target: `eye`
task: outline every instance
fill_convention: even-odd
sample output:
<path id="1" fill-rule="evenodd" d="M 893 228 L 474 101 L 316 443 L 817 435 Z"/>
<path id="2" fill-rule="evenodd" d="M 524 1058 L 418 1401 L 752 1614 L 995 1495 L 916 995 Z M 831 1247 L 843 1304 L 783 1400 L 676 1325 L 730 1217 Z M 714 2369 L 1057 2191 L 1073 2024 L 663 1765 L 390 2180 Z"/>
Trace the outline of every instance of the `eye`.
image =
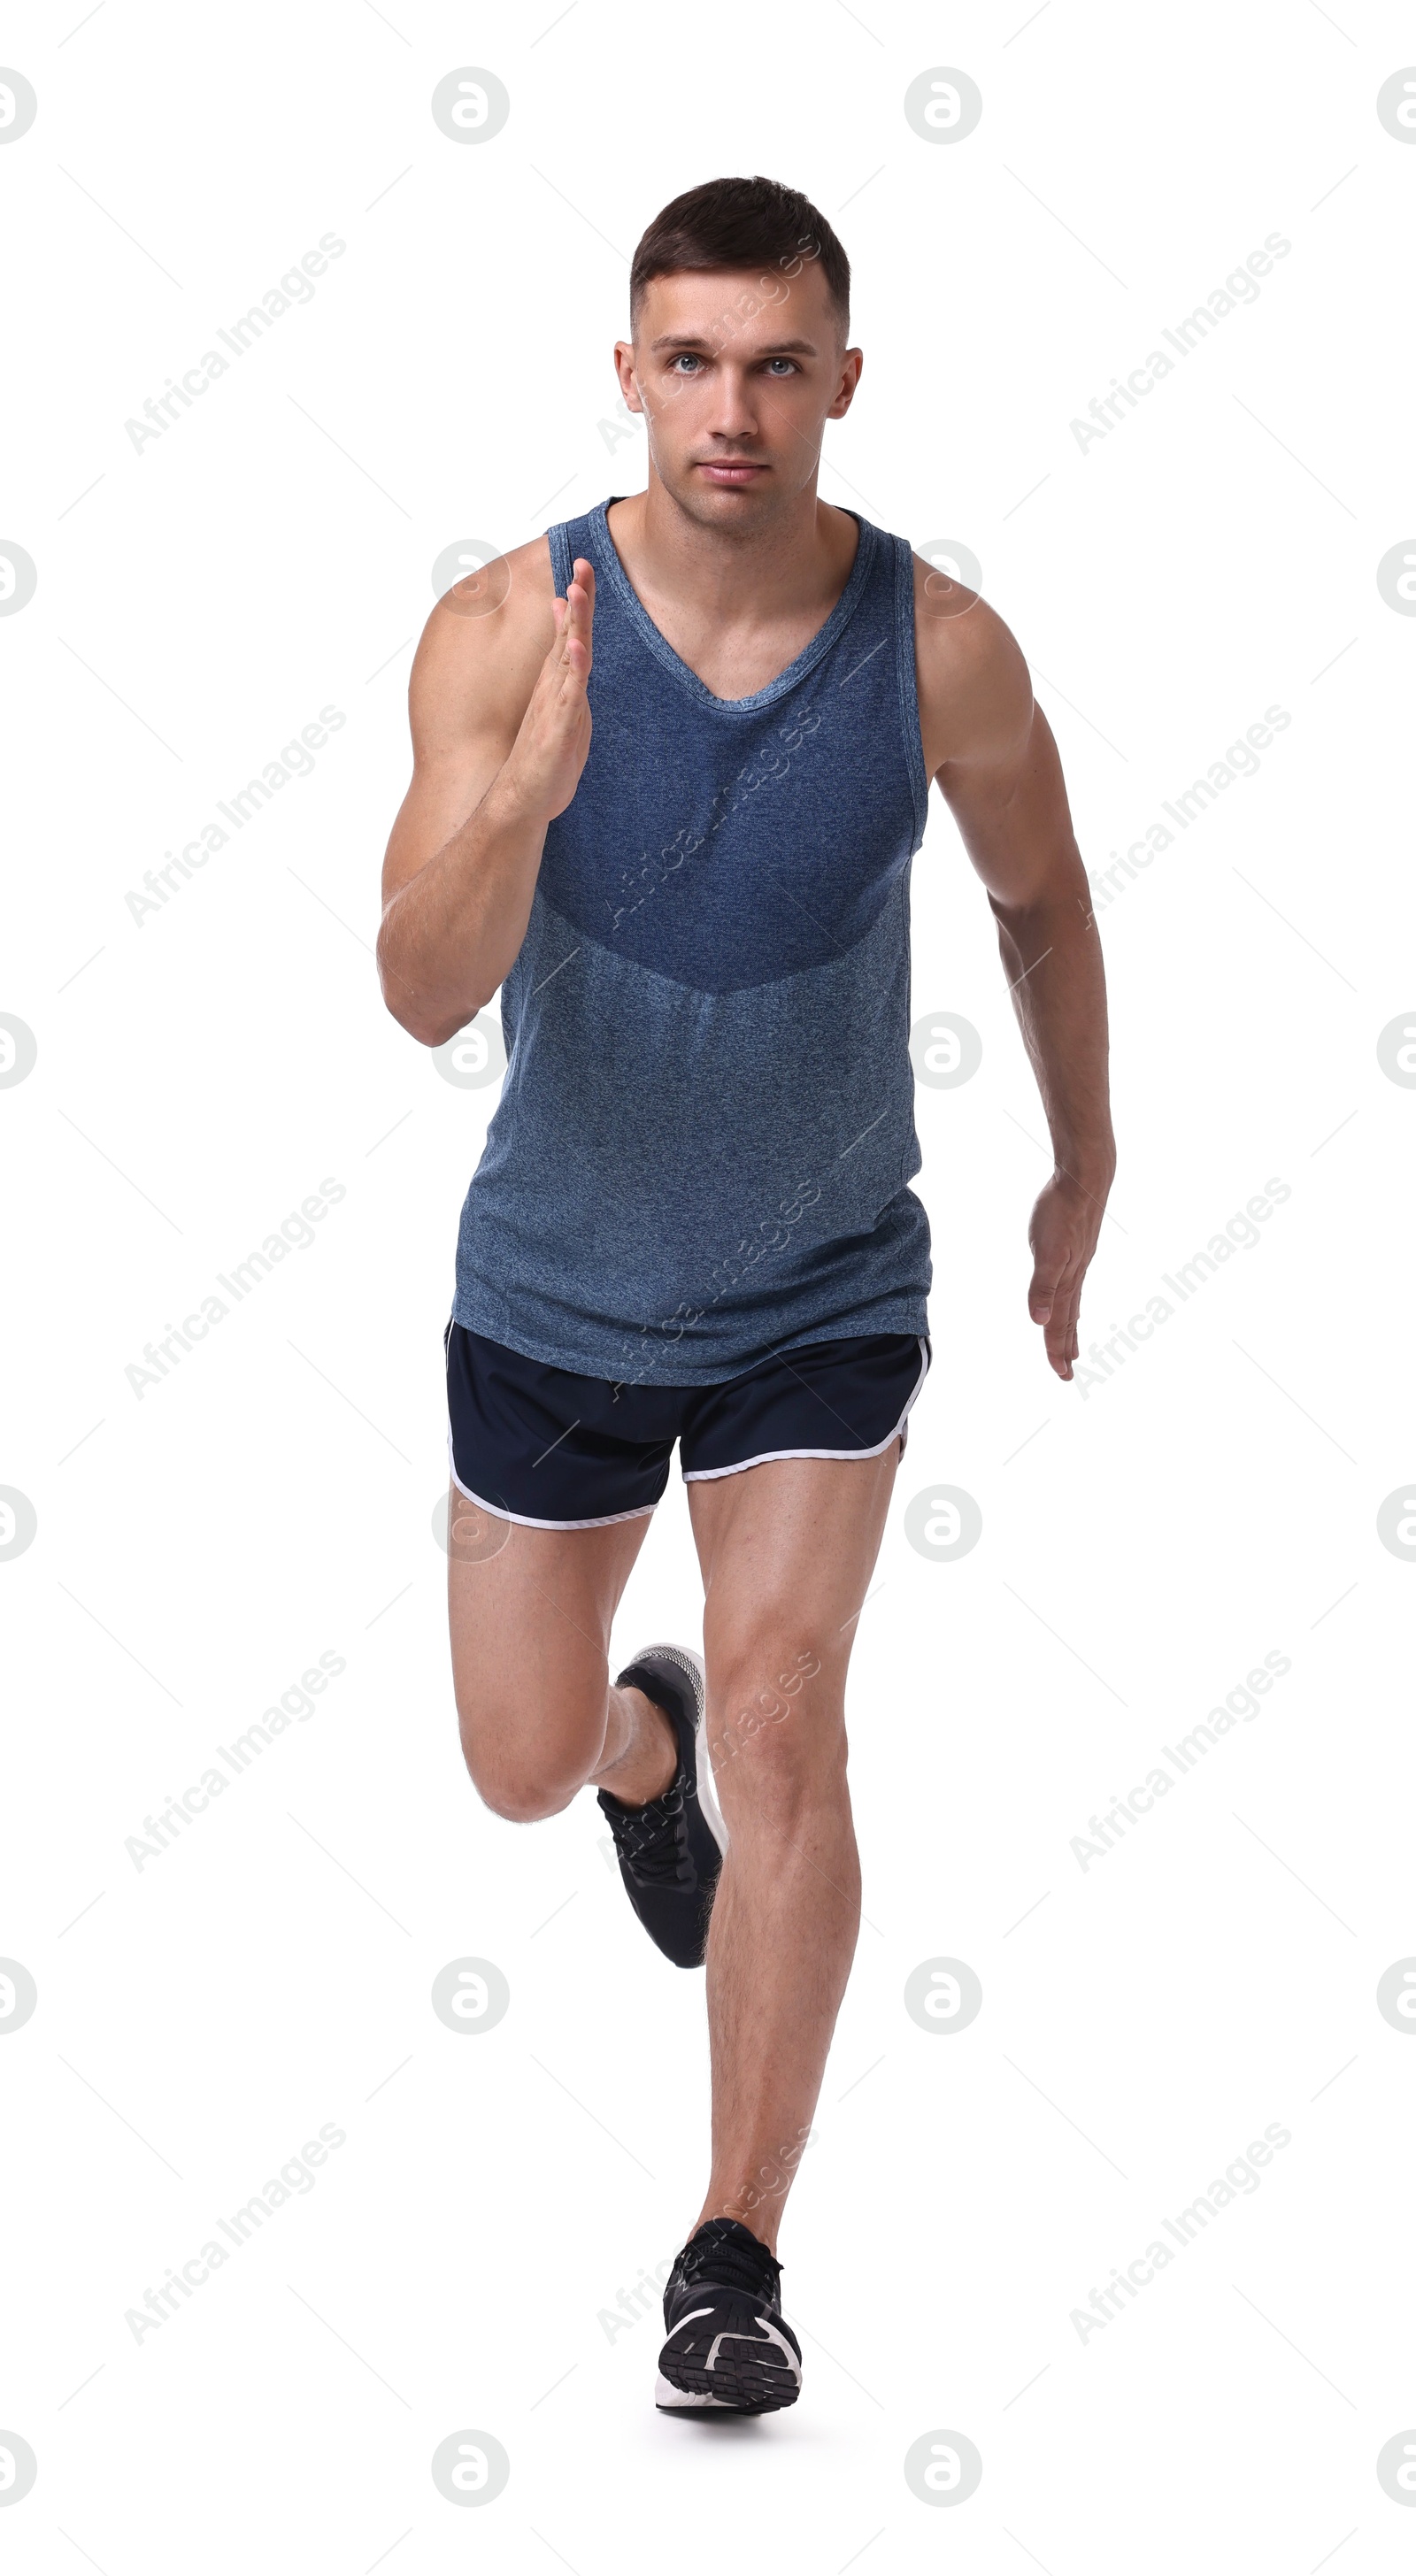
<path id="1" fill-rule="evenodd" d="M 694 352 L 678 352 L 671 362 L 670 372 L 688 369 L 697 370 L 702 362 Z"/>
<path id="2" fill-rule="evenodd" d="M 785 357 L 778 356 L 768 360 L 769 369 L 782 369 L 789 373 L 800 372 L 795 361 Z"/>

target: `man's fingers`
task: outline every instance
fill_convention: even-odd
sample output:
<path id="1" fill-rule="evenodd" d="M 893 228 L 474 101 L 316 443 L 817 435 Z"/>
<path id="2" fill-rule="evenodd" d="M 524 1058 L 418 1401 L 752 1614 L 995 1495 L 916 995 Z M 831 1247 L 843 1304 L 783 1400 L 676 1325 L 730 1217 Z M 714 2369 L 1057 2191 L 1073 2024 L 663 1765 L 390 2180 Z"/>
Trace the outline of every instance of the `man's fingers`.
<path id="1" fill-rule="evenodd" d="M 1055 1301 L 1051 1318 L 1045 1329 L 1045 1345 L 1049 1361 L 1059 1375 L 1069 1378 L 1078 1353 L 1078 1324 L 1081 1282 L 1080 1278 Z"/>
<path id="2" fill-rule="evenodd" d="M 573 581 L 565 597 L 553 596 L 552 605 L 555 635 L 542 667 L 541 680 L 557 690 L 572 662 L 570 647 L 577 635 L 578 602 Z"/>
<path id="3" fill-rule="evenodd" d="M 561 674 L 561 695 L 571 692 L 583 694 L 590 668 L 590 653 L 588 644 L 582 635 L 569 633 L 566 640 L 564 658 Z"/>
<path id="4" fill-rule="evenodd" d="M 1051 1260 L 1045 1262 L 1039 1257 L 1035 1262 L 1034 1270 L 1028 1293 L 1029 1312 L 1033 1321 L 1045 1325 L 1056 1303 L 1067 1265 L 1065 1261 Z"/>
<path id="5" fill-rule="evenodd" d="M 593 610 L 593 568 L 583 559 L 577 559 L 565 597 L 553 596 L 552 607 L 556 633 L 542 669 L 556 687 L 573 671 L 583 681 L 590 668 L 590 623 Z M 578 654 L 570 649 L 577 644 L 582 648 Z"/>
<path id="6" fill-rule="evenodd" d="M 1043 1329 L 1047 1360 L 1059 1376 L 1069 1377 L 1077 1349 L 1077 1322 L 1084 1267 L 1072 1257 L 1036 1261 L 1028 1295 L 1029 1317 Z"/>
<path id="7" fill-rule="evenodd" d="M 557 667 L 558 697 L 561 704 L 572 705 L 582 698 L 592 665 L 591 632 L 594 598 L 594 569 L 585 558 L 576 558 L 572 579 L 568 586 Z"/>
<path id="8" fill-rule="evenodd" d="M 594 571 L 587 559 L 579 558 L 573 563 L 571 579 L 567 590 L 568 622 L 583 634 L 588 633 L 593 611 Z"/>
<path id="9" fill-rule="evenodd" d="M 586 559 L 580 558 L 574 562 L 572 589 L 575 594 L 573 618 L 573 639 L 584 646 L 586 674 L 589 669 L 592 657 L 592 636 L 595 595 L 595 577 L 593 565 Z M 572 620 L 568 615 L 567 625 L 572 628 Z"/>
<path id="10" fill-rule="evenodd" d="M 1078 1352 L 1079 1309 L 1086 1264 L 1075 1260 L 1064 1264 L 1060 1273 L 1040 1285 L 1036 1277 L 1029 1301 L 1031 1315 L 1043 1329 L 1046 1354 L 1049 1364 L 1062 1379 L 1070 1378 Z"/>
<path id="11" fill-rule="evenodd" d="M 591 666 L 590 632 L 594 600 L 594 567 L 586 558 L 576 558 L 565 596 L 553 595 L 552 608 L 555 635 L 542 667 L 527 715 L 532 726 L 548 722 L 559 732 L 564 728 L 573 728 L 584 720 L 586 684 Z"/>

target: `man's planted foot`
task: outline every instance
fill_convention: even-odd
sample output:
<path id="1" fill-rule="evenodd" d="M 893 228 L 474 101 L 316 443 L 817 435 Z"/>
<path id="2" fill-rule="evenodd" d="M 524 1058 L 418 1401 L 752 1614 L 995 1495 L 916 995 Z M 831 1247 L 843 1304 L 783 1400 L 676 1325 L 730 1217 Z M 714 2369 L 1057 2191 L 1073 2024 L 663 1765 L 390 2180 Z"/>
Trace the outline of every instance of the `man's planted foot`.
<path id="1" fill-rule="evenodd" d="M 663 2295 L 667 2338 L 660 2356 L 655 2402 L 660 2411 L 680 2414 L 719 2410 L 755 2415 L 794 2404 L 801 2390 L 801 2353 L 798 2339 L 782 2318 L 779 2301 L 781 2266 L 763 2243 L 738 2221 L 716 2217 L 699 2228 L 676 2259 Z"/>

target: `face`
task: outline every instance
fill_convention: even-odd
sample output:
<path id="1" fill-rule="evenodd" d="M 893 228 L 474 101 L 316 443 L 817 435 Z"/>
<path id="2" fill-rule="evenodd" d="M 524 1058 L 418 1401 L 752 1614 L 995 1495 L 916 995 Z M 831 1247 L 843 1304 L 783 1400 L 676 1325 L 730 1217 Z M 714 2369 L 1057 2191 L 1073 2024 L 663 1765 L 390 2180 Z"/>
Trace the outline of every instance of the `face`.
<path id="1" fill-rule="evenodd" d="M 652 469 L 687 514 L 706 526 L 756 528 L 784 509 L 815 479 L 825 421 L 843 416 L 852 398 L 863 361 L 860 349 L 848 349 L 818 263 L 803 260 L 795 277 L 773 271 L 678 272 L 652 280 L 644 293 L 633 342 L 616 344 L 616 364 L 627 405 L 646 416 Z"/>

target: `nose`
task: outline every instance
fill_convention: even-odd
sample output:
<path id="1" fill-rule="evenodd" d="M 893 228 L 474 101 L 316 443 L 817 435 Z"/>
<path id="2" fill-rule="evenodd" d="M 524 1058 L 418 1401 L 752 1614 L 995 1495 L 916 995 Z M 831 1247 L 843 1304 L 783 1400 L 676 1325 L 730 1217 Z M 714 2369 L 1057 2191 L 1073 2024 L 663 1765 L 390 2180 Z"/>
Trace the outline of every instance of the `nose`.
<path id="1" fill-rule="evenodd" d="M 727 440 L 750 440 L 756 437 L 758 429 L 757 409 L 746 371 L 740 367 L 725 365 L 718 369 L 714 384 L 714 399 L 705 426 L 714 437 Z"/>

